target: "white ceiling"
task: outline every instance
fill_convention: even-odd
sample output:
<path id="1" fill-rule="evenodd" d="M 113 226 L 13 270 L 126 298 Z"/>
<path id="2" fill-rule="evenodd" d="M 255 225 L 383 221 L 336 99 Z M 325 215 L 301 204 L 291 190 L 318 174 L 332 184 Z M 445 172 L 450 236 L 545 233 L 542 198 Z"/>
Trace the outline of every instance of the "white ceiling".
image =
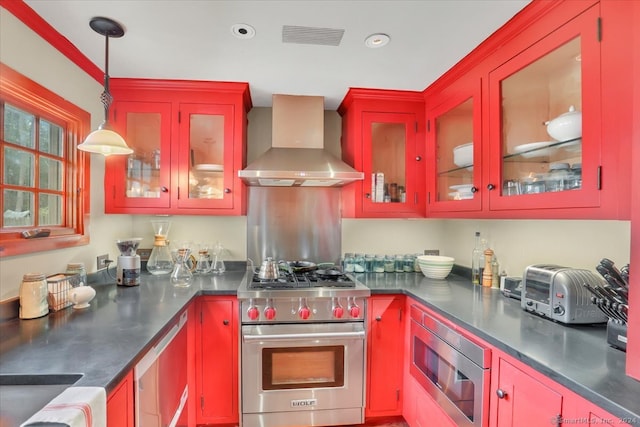
<path id="1" fill-rule="evenodd" d="M 249 82 L 254 106 L 271 106 L 271 94 L 321 95 L 325 97 L 325 109 L 336 110 L 350 86 L 422 91 L 525 6 L 529 0 L 283 0 L 224 0 L 25 0 L 28 4 L 99 67 L 104 70 L 104 38 L 90 29 L 89 20 L 95 16 L 105 16 L 120 22 L 126 30 L 124 37 L 110 40 L 110 56 L 109 73 L 111 77 L 128 77 Z M 282 43 L 282 28 L 285 24 L 346 30 L 339 46 Z M 365 48 L 364 39 L 372 33 L 387 33 L 392 39 L 387 46 L 375 49 Z M 253 39 L 237 39 L 230 29 L 236 23 L 250 24 L 257 32 Z"/>

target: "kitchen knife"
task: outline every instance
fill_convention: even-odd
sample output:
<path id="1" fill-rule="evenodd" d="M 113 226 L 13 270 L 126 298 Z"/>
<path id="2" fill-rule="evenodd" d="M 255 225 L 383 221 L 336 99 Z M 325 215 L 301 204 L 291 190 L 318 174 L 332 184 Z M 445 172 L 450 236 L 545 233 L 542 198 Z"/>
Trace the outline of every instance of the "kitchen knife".
<path id="1" fill-rule="evenodd" d="M 601 265 L 607 269 L 609 274 L 622 283 L 624 283 L 624 281 L 619 271 L 612 261 L 606 258 L 604 258 L 600 261 L 600 265 Z"/>
<path id="2" fill-rule="evenodd" d="M 621 292 L 618 292 L 618 289 L 624 289 L 622 288 L 618 288 L 610 287 L 609 285 L 602 287 L 599 287 L 601 291 L 606 294 L 610 297 L 610 300 L 614 300 L 616 302 L 623 303 L 627 303 L 628 301 L 628 297 Z"/>

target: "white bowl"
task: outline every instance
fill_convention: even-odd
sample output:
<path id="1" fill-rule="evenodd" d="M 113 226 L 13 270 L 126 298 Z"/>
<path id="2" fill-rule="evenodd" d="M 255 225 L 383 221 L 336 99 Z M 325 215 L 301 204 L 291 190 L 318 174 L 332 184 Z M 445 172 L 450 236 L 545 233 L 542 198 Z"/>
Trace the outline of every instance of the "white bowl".
<path id="1" fill-rule="evenodd" d="M 461 167 L 467 167 L 473 165 L 473 142 L 472 142 L 458 146 L 453 149 L 453 161 L 456 166 Z"/>
<path id="2" fill-rule="evenodd" d="M 448 276 L 452 269 L 455 259 L 451 257 L 430 255 L 421 255 L 417 257 L 420 268 L 425 277 L 433 279 L 443 279 Z"/>
<path id="3" fill-rule="evenodd" d="M 547 133 L 553 138 L 558 141 L 567 141 L 582 137 L 582 115 L 580 111 L 576 111 L 572 105 L 567 112 L 562 114 L 554 119 L 547 122 Z"/>
<path id="4" fill-rule="evenodd" d="M 449 274 L 451 271 L 453 266 L 449 267 L 448 269 L 436 271 L 426 268 L 421 265 L 420 267 L 422 272 L 425 277 L 432 279 L 436 279 L 440 280 L 446 278 Z"/>

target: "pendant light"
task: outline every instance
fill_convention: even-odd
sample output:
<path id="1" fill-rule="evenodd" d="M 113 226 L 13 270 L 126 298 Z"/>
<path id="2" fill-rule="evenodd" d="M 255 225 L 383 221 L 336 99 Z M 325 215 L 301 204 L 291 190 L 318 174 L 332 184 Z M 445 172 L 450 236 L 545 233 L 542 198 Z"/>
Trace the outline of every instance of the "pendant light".
<path id="1" fill-rule="evenodd" d="M 98 33 L 104 36 L 106 41 L 105 54 L 105 63 L 104 90 L 101 96 L 101 100 L 104 106 L 105 117 L 103 123 L 94 131 L 89 134 L 83 143 L 78 145 L 78 149 L 88 152 L 102 154 L 106 156 L 114 154 L 125 155 L 133 153 L 132 149 L 128 147 L 124 139 L 118 133 L 113 130 L 109 124 L 109 108 L 112 102 L 113 98 L 109 91 L 109 74 L 108 70 L 109 58 L 109 37 L 119 38 L 124 35 L 124 29 L 120 24 L 108 18 L 102 17 L 95 17 L 90 20 L 90 27 Z"/>

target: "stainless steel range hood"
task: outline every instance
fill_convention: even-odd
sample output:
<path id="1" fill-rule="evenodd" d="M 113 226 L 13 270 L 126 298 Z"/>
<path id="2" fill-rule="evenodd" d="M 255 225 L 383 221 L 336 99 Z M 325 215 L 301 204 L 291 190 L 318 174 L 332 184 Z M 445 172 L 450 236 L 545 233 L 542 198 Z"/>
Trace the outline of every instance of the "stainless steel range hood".
<path id="1" fill-rule="evenodd" d="M 364 178 L 363 174 L 324 150 L 324 98 L 315 96 L 273 95 L 272 147 L 243 170 L 239 171 L 237 175 L 249 185 L 256 186 L 287 186 L 339 187 Z"/>

